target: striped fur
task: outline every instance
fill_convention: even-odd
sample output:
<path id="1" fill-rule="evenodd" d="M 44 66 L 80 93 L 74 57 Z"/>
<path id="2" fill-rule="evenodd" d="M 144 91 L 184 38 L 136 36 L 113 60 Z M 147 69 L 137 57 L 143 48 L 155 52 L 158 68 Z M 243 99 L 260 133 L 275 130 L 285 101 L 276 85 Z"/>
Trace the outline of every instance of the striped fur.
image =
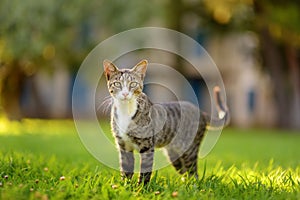
<path id="1" fill-rule="evenodd" d="M 199 110 L 199 108 L 188 102 L 181 101 L 179 102 L 172 102 L 160 104 L 153 104 L 146 95 L 142 92 L 144 79 L 147 65 L 147 61 L 143 60 L 132 69 L 127 69 L 119 70 L 112 62 L 105 60 L 104 67 L 108 88 L 113 100 L 113 104 L 111 114 L 111 126 L 120 154 L 120 166 L 122 174 L 124 178 L 131 178 L 134 172 L 134 161 L 133 150 L 140 152 L 141 162 L 141 170 L 139 180 L 140 183 L 148 183 L 150 179 L 153 165 L 154 148 L 165 148 L 170 161 L 177 171 L 182 174 L 186 172 L 197 177 L 197 159 L 200 143 L 209 124 L 223 125 L 228 123 L 228 111 L 221 98 L 219 87 L 214 88 L 216 102 L 219 114 L 219 118 L 215 118 L 211 119 L 209 115 Z"/>

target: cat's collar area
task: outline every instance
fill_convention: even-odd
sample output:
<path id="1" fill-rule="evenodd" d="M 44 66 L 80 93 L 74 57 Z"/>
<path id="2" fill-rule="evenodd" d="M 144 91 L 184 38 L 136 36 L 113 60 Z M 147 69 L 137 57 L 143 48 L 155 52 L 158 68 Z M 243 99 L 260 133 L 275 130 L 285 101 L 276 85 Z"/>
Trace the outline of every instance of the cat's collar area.
<path id="1" fill-rule="evenodd" d="M 114 101 L 114 105 L 116 108 L 118 114 L 123 115 L 128 115 L 130 117 L 134 116 L 136 112 L 138 107 L 138 103 L 137 103 L 136 99 L 126 100 L 119 100 L 115 99 Z"/>

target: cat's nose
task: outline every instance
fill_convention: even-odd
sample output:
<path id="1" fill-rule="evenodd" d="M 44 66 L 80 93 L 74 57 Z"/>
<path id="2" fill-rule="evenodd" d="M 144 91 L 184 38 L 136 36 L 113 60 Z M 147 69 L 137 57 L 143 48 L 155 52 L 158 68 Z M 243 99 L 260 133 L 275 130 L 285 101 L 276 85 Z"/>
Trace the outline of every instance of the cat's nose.
<path id="1" fill-rule="evenodd" d="M 128 92 L 123 92 L 122 94 L 125 98 L 130 94 Z"/>

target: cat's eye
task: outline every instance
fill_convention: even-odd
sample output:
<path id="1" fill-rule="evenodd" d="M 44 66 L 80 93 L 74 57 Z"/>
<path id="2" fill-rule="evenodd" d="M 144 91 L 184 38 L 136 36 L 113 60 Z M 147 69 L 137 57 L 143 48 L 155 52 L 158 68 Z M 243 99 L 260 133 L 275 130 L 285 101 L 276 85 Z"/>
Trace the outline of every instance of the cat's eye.
<path id="1" fill-rule="evenodd" d="M 114 82 L 113 85 L 118 88 L 121 88 L 121 83 L 119 82 Z"/>
<path id="2" fill-rule="evenodd" d="M 131 82 L 130 85 L 131 88 L 134 88 L 138 86 L 138 83 L 136 82 Z"/>

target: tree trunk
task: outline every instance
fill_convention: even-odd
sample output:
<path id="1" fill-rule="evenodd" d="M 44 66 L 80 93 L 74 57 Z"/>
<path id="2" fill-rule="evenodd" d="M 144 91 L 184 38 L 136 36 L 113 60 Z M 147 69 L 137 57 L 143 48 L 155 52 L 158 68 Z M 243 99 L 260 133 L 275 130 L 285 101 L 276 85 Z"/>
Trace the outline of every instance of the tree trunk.
<path id="1" fill-rule="evenodd" d="M 167 20 L 168 27 L 172 29 L 177 31 L 182 32 L 181 21 L 183 13 L 183 5 L 182 0 L 172 0 L 174 1 L 170 1 L 168 7 L 168 18 L 167 16 L 168 22 Z M 178 55 L 174 55 L 175 62 L 173 67 L 182 73 L 182 68 L 183 64 L 182 60 Z M 180 52 L 181 44 L 180 46 L 181 41 L 177 41 L 176 47 Z"/>
<path id="2" fill-rule="evenodd" d="M 20 102 L 22 87 L 25 77 L 24 73 L 17 62 L 15 62 L 10 66 L 6 65 L 2 67 L 1 82 L 1 105 L 8 119 L 13 120 L 21 120 L 22 118 L 22 114 L 20 104 Z"/>
<path id="3" fill-rule="evenodd" d="M 289 71 L 289 77 L 291 90 L 290 88 L 290 92 L 293 94 L 291 96 L 290 113 L 291 114 L 290 119 L 291 119 L 290 124 L 291 128 L 298 129 L 300 129 L 300 72 L 299 68 L 300 66 L 298 60 L 297 49 L 289 45 L 288 44 L 285 50 L 286 50 L 286 54 Z"/>
<path id="4" fill-rule="evenodd" d="M 288 89 L 287 85 L 288 81 L 285 74 L 284 67 L 284 63 L 282 55 L 279 48 L 267 29 L 260 30 L 261 49 L 265 66 L 271 75 L 271 79 L 273 83 L 273 89 L 275 96 L 275 100 L 277 105 L 278 115 L 278 119 L 277 123 L 281 128 L 289 126 L 290 122 L 290 112 L 289 105 L 290 105 Z"/>

